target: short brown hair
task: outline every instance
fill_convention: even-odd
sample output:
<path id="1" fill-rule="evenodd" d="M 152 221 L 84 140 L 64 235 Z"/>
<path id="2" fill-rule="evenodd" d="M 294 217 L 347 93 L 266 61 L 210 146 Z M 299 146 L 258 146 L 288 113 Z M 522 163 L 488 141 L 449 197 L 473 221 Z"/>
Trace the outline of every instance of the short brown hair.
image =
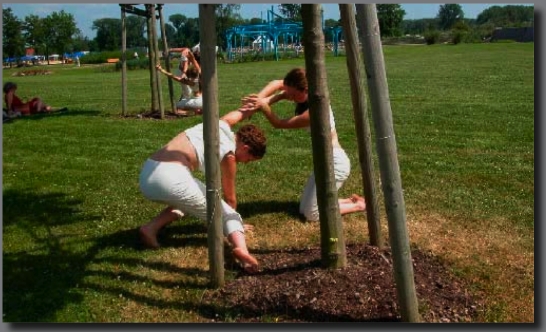
<path id="1" fill-rule="evenodd" d="M 258 127 L 252 124 L 246 124 L 240 128 L 237 132 L 237 136 L 240 141 L 246 145 L 248 145 L 250 149 L 249 153 L 258 158 L 262 158 L 266 152 L 266 146 L 267 140 L 263 131 Z"/>
<path id="2" fill-rule="evenodd" d="M 300 91 L 304 91 L 308 88 L 308 84 L 306 76 L 306 72 L 304 68 L 295 68 L 293 69 L 287 73 L 283 81 L 283 84 L 287 86 L 292 87 Z"/>
<path id="3" fill-rule="evenodd" d="M 3 87 L 4 94 L 5 93 L 7 93 L 13 89 L 15 89 L 17 88 L 17 84 L 13 82 L 6 82 Z"/>

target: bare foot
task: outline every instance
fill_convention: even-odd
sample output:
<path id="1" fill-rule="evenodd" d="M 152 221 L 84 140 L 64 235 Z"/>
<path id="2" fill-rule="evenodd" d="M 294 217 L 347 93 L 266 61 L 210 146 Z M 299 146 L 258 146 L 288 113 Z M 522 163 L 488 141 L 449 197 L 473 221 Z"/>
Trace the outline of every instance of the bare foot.
<path id="1" fill-rule="evenodd" d="M 151 232 L 146 226 L 142 226 L 139 230 L 140 238 L 145 247 L 151 249 L 158 249 L 160 246 L 157 240 L 156 235 Z"/>
<path id="2" fill-rule="evenodd" d="M 365 200 L 363 197 L 356 194 L 354 194 L 351 196 L 351 200 L 363 211 L 366 209 L 366 205 Z"/>
<path id="3" fill-rule="evenodd" d="M 258 272 L 258 261 L 251 255 L 247 252 L 240 248 L 234 248 L 232 251 L 233 255 L 235 258 L 237 260 L 241 263 L 244 270 L 248 273 L 254 273 Z"/>

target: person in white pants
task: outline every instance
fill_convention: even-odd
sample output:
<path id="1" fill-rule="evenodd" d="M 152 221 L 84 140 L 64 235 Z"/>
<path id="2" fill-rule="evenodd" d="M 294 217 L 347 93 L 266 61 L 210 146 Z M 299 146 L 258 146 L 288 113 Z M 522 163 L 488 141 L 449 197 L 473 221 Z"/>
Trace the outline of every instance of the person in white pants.
<path id="1" fill-rule="evenodd" d="M 140 239 L 147 248 L 158 248 L 157 234 L 159 230 L 186 214 L 207 221 L 206 190 L 205 185 L 193 176 L 192 172 L 199 170 L 205 174 L 205 162 L 203 130 L 203 124 L 199 124 L 180 133 L 159 150 L 150 156 L 143 166 L 139 178 L 139 184 L 141 192 L 147 199 L 168 205 L 165 209 L 149 222 L 139 228 Z M 236 210 L 237 205 L 235 183 L 237 163 L 245 163 L 261 159 L 266 151 L 266 138 L 262 130 L 252 124 L 247 124 L 240 127 L 236 134 L 232 132 L 231 127 L 252 114 L 248 112 L 232 111 L 222 117 L 219 123 L 219 152 L 221 172 L 223 199 L 221 203 L 221 209 L 223 224 L 223 231 L 228 241 L 233 247 L 232 253 L 247 272 L 256 272 L 258 268 L 258 262 L 249 252 L 245 241 L 243 220 Z"/>
<path id="2" fill-rule="evenodd" d="M 274 80 L 267 84 L 259 93 L 246 96 L 242 99 L 243 106 L 239 110 L 253 112 L 260 110 L 274 128 L 289 129 L 305 128 L 310 132 L 310 121 L 308 101 L 308 84 L 305 69 L 301 68 L 295 68 L 287 73 L 283 80 Z M 333 149 L 334 172 L 337 190 L 341 187 L 350 174 L 350 160 L 340 144 L 337 135 L 333 113 L 330 106 L 330 117 L 331 137 Z M 316 195 L 316 187 L 314 173 L 312 173 L 305 186 L 300 201 L 300 213 L 309 221 L 319 221 L 319 214 Z M 339 199 L 340 215 L 351 213 L 365 211 L 366 207 L 364 198 L 354 193 L 350 198 Z M 296 103 L 295 115 L 289 118 L 282 119 L 272 112 L 270 105 L 282 100 L 288 100 Z"/>

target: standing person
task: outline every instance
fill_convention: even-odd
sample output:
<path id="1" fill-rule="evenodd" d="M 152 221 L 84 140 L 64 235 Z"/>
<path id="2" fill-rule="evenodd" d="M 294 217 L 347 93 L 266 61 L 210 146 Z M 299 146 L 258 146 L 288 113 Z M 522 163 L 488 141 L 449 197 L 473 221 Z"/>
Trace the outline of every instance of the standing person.
<path id="1" fill-rule="evenodd" d="M 196 67 L 192 66 L 188 69 L 183 76 L 176 76 L 162 68 L 160 64 L 156 64 L 156 69 L 170 78 L 180 83 L 182 87 L 182 95 L 176 104 L 177 114 L 182 115 L 187 115 L 189 110 L 197 114 L 202 114 L 203 103 L 202 98 L 202 88 L 200 74 Z"/>
<path id="2" fill-rule="evenodd" d="M 295 68 L 288 72 L 283 80 L 274 80 L 269 83 L 257 94 L 252 94 L 242 99 L 243 105 L 239 110 L 252 112 L 259 109 L 269 121 L 273 127 L 283 129 L 307 129 L 310 133 L 310 120 L 308 100 L 308 84 L 305 69 L 301 68 Z M 350 161 L 346 153 L 339 143 L 335 125 L 335 119 L 330 105 L 331 140 L 333 148 L 334 173 L 338 190 L 350 174 Z M 300 212 L 308 221 L 319 221 L 319 214 L 316 193 L 315 177 L 313 172 L 308 179 L 303 191 L 300 202 Z M 365 210 L 366 206 L 364 198 L 354 193 L 350 198 L 339 199 L 339 206 L 341 215 Z M 291 118 L 281 119 L 271 110 L 270 106 L 282 100 L 288 100 L 296 103 L 295 114 Z"/>
<path id="3" fill-rule="evenodd" d="M 6 105 L 7 113 L 8 117 L 15 117 L 21 115 L 26 116 L 38 113 L 45 112 L 52 112 L 52 107 L 44 103 L 42 99 L 38 97 L 33 98 L 27 102 L 23 102 L 16 94 L 17 84 L 13 82 L 6 82 L 3 87 L 4 97 L 4 101 Z"/>
<path id="4" fill-rule="evenodd" d="M 145 246 L 151 248 L 158 248 L 157 235 L 158 231 L 185 214 L 207 221 L 206 187 L 201 181 L 192 176 L 192 172 L 198 170 L 205 173 L 205 158 L 203 130 L 203 124 L 198 124 L 177 135 L 162 148 L 151 155 L 144 164 L 139 177 L 140 190 L 147 199 L 168 205 L 161 213 L 139 229 L 140 237 Z M 223 197 L 221 210 L 223 223 L 223 231 L 229 242 L 233 247 L 232 253 L 235 258 L 242 263 L 244 269 L 248 272 L 256 272 L 258 268 L 258 262 L 248 251 L 245 239 L 243 221 L 236 209 L 237 204 L 235 183 L 237 163 L 245 163 L 261 159 L 266 151 L 266 138 L 262 130 L 251 124 L 244 125 L 234 134 L 231 128 L 237 123 L 249 116 L 250 112 L 232 111 L 221 118 L 219 122 L 219 150 Z"/>

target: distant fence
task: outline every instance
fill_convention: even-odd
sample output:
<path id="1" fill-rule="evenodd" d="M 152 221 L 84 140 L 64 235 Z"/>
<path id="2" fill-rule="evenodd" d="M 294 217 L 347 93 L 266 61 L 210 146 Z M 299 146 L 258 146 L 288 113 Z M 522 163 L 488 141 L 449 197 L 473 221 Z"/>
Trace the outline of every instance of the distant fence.
<path id="1" fill-rule="evenodd" d="M 514 40 L 518 42 L 534 42 L 534 27 L 523 27 L 519 28 L 502 28 L 494 30 L 490 41 L 505 40 Z"/>

